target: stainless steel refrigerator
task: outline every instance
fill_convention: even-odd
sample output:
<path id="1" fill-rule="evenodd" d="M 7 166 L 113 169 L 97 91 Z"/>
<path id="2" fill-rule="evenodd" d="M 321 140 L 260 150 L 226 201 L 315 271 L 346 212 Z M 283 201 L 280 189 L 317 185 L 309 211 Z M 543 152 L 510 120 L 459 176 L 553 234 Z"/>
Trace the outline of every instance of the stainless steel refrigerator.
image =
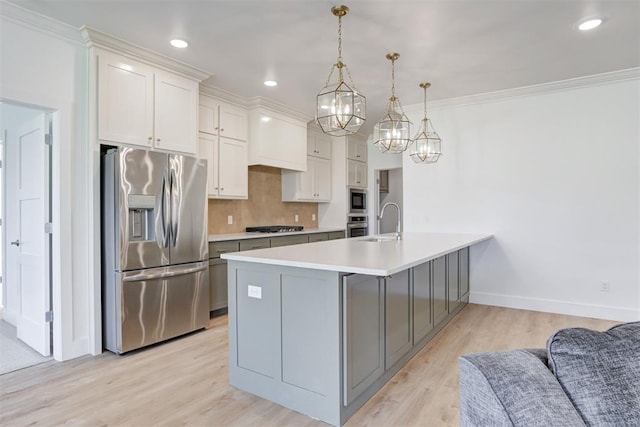
<path id="1" fill-rule="evenodd" d="M 206 161 L 186 156 L 121 147 L 108 150 L 102 157 L 102 238 L 103 340 L 105 348 L 116 353 L 122 353 L 175 337 L 206 326 L 209 319 L 209 296 L 206 187 Z"/>

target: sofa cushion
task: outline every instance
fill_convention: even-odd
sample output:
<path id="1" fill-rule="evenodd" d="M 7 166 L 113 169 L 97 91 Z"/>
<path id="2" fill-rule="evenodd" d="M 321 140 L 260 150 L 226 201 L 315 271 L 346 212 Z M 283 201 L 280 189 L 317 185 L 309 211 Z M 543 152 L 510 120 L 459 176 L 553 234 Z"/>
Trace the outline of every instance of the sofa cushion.
<path id="1" fill-rule="evenodd" d="M 640 322 L 617 325 L 605 332 L 600 332 L 582 328 L 571 328 L 559 330 L 547 340 L 547 347 L 550 367 L 564 390 L 587 425 L 636 426 L 640 425 Z"/>

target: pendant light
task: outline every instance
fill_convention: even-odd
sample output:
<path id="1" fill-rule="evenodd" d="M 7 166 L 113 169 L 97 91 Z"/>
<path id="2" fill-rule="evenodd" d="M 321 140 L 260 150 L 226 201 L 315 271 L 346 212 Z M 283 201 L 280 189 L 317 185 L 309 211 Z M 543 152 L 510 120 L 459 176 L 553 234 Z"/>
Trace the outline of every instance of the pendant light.
<path id="1" fill-rule="evenodd" d="M 332 6 L 331 11 L 338 19 L 338 56 L 337 61 L 331 68 L 324 87 L 317 96 L 316 121 L 324 133 L 334 136 L 343 136 L 353 134 L 359 130 L 366 118 L 366 98 L 356 89 L 347 66 L 342 60 L 342 17 L 346 16 L 349 10 L 348 6 Z M 349 84 L 343 80 L 345 71 L 349 79 Z M 337 81 L 331 81 L 337 68 Z"/>
<path id="2" fill-rule="evenodd" d="M 424 89 L 424 116 L 417 134 L 414 136 L 414 145 L 412 153 L 410 155 L 414 162 L 419 163 L 433 163 L 437 162 L 441 155 L 441 139 L 437 133 L 433 128 L 431 121 L 427 116 L 427 89 L 432 85 L 429 83 L 420 83 L 419 86 Z"/>
<path id="3" fill-rule="evenodd" d="M 382 153 L 400 153 L 406 151 L 411 142 L 410 135 L 410 121 L 403 111 L 399 100 L 395 95 L 395 61 L 401 56 L 397 53 L 390 53 L 385 56 L 392 64 L 392 85 L 391 96 L 386 106 L 385 112 L 382 118 L 374 127 L 373 137 L 374 143 Z"/>

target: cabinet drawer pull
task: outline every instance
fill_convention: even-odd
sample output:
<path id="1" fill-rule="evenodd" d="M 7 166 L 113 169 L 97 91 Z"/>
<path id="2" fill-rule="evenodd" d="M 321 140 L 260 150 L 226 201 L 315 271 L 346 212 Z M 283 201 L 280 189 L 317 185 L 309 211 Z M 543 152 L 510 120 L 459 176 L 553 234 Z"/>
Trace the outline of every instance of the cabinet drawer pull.
<path id="1" fill-rule="evenodd" d="M 148 137 L 148 141 L 152 141 L 153 138 L 150 136 Z"/>

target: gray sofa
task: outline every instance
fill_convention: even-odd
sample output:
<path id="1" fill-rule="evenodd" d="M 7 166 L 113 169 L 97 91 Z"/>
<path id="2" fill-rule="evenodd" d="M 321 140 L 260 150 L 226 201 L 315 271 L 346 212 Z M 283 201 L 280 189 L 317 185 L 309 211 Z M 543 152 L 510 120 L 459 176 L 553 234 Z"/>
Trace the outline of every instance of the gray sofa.
<path id="1" fill-rule="evenodd" d="M 546 349 L 527 349 L 462 355 L 459 360 L 460 384 L 460 425 L 467 426 L 640 426 L 640 322 L 617 325 L 605 332 L 600 332 L 582 328 L 571 328 L 559 330 L 548 339 Z"/>

